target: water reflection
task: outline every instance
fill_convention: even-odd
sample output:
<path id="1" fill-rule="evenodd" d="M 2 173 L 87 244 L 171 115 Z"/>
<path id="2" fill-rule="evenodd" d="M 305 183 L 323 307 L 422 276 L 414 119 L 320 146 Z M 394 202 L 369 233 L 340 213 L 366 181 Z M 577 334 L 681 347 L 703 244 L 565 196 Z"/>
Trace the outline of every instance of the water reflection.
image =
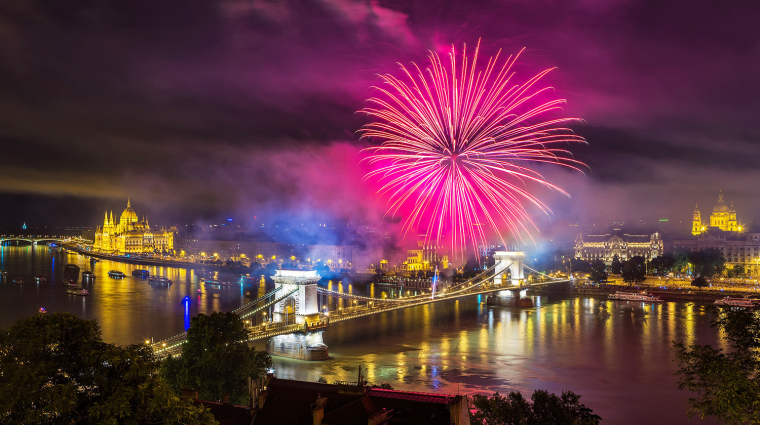
<path id="1" fill-rule="evenodd" d="M 486 307 L 472 298 L 427 305 L 335 324 L 324 333 L 331 355 L 330 361 L 313 363 L 276 358 L 275 363 L 278 377 L 316 381 L 321 375 L 329 380 L 351 380 L 359 365 L 371 368 L 375 383 L 387 382 L 397 388 L 448 393 L 468 393 L 517 390 L 528 392 L 541 388 L 556 392 L 572 388 L 609 423 L 630 424 L 646 421 L 653 423 L 684 423 L 687 394 L 678 390 L 673 374 L 676 368 L 670 348 L 673 339 L 715 344 L 715 332 L 709 328 L 709 318 L 693 305 L 674 303 L 658 305 L 610 301 L 599 298 L 568 298 L 564 296 L 542 296 L 540 308 Z M 451 320 L 451 311 L 457 311 L 458 320 Z"/>

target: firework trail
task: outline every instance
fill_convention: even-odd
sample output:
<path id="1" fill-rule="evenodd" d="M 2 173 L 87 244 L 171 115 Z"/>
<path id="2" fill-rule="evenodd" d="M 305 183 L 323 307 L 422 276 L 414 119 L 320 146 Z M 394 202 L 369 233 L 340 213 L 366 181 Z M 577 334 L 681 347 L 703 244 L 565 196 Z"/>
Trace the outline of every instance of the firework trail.
<path id="1" fill-rule="evenodd" d="M 367 160 L 373 169 L 364 178 L 376 179 L 380 184 L 378 195 L 388 197 L 388 213 L 396 216 L 403 206 L 411 208 L 402 226 L 405 234 L 414 229 L 424 232 L 428 241 L 440 241 L 448 235 L 454 252 L 462 252 L 468 246 L 486 246 L 487 237 L 484 227 L 491 227 L 504 245 L 503 231 L 507 230 L 522 240 L 523 231 L 530 238 L 530 229 L 536 228 L 524 206 L 532 204 L 548 215 L 552 211 L 528 190 L 531 185 L 545 186 L 569 196 L 564 190 L 549 182 L 530 166 L 540 163 L 556 164 L 577 170 L 586 165 L 571 158 L 564 146 L 569 143 L 585 143 L 584 139 L 564 126 L 578 118 L 543 118 L 550 112 L 561 109 L 565 99 L 538 102 L 537 97 L 554 89 L 540 85 L 541 81 L 553 68 L 544 70 L 523 83 L 513 83 L 513 67 L 521 52 L 499 65 L 499 54 L 489 59 L 483 68 L 478 67 L 479 41 L 470 64 L 464 47 L 459 64 L 454 46 L 449 53 L 450 63 L 448 69 L 435 52 L 429 53 L 430 67 L 424 70 L 414 63 L 407 67 L 401 65 L 402 78 L 388 74 L 380 76 L 383 85 L 374 88 L 380 93 L 369 100 L 370 106 L 361 110 L 375 120 L 360 129 L 361 137 L 381 142 L 379 146 L 368 148 Z"/>

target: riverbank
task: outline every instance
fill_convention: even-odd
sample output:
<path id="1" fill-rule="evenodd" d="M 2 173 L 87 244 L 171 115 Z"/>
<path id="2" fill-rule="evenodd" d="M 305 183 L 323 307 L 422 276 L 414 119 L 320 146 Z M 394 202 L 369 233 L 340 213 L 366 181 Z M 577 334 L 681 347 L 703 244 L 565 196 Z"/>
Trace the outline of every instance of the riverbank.
<path id="1" fill-rule="evenodd" d="M 70 251 L 76 252 L 86 256 L 100 259 L 140 265 L 192 269 L 201 269 L 217 271 L 223 271 L 242 274 L 249 273 L 252 269 L 248 267 L 240 266 L 233 267 L 204 264 L 178 261 L 162 261 L 143 259 L 115 256 L 89 251 L 73 246 L 68 245 L 64 247 Z"/>

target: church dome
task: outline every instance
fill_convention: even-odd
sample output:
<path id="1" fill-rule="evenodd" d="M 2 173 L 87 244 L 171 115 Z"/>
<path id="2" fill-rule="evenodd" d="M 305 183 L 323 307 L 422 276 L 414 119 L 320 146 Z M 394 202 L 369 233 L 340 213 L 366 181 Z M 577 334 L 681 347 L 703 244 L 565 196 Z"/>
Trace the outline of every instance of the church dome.
<path id="1" fill-rule="evenodd" d="M 723 202 L 718 202 L 720 203 L 716 204 L 712 211 L 715 213 L 725 213 L 729 212 L 729 207 Z"/>
<path id="2" fill-rule="evenodd" d="M 719 194 L 718 203 L 714 206 L 713 211 L 713 213 L 728 213 L 730 209 L 729 208 L 725 203 L 723 197 L 722 190 Z"/>
<path id="3" fill-rule="evenodd" d="M 122 212 L 120 219 L 120 222 L 129 222 L 129 223 L 138 221 L 138 219 L 137 215 L 133 209 L 131 207 L 130 202 L 128 199 L 128 204 L 126 209 Z"/>

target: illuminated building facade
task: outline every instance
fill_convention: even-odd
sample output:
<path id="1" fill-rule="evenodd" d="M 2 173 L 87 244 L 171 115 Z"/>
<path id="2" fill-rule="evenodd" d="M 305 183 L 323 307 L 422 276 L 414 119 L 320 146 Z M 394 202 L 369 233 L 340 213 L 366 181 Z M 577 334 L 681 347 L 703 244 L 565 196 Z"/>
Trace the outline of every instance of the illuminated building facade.
<path id="1" fill-rule="evenodd" d="M 736 212 L 732 202 L 730 206 L 725 203 L 722 192 L 720 191 L 717 204 L 713 208 L 708 225 L 702 224 L 701 215 L 697 205 L 693 213 L 692 232 L 693 235 L 698 235 L 710 228 L 716 228 L 725 231 L 742 231 L 737 222 Z"/>
<path id="2" fill-rule="evenodd" d="M 637 235 L 623 234 L 621 237 L 615 234 L 595 235 L 578 235 L 575 242 L 575 258 L 587 261 L 601 260 L 608 264 L 612 262 L 614 256 L 617 255 L 620 261 L 626 261 L 632 257 L 637 256 L 641 256 L 647 259 L 655 258 L 662 255 L 664 248 L 663 241 L 658 232 L 648 235 Z"/>
<path id="3" fill-rule="evenodd" d="M 441 252 L 441 250 L 436 244 L 428 242 L 418 241 L 418 248 L 407 250 L 406 260 L 402 264 L 400 268 L 404 271 L 432 271 L 438 264 L 442 270 L 447 268 L 449 264 L 448 255 Z"/>
<path id="4" fill-rule="evenodd" d="M 167 252 L 174 249 L 175 229 L 155 228 L 151 229 L 147 218 L 143 217 L 143 221 L 139 221 L 136 213 L 131 207 L 129 199 L 126 208 L 122 213 L 118 222 L 114 221 L 113 211 L 110 215 L 106 212 L 103 225 L 96 229 L 93 250 L 102 252 L 123 254 L 136 253 Z"/>
<path id="5" fill-rule="evenodd" d="M 676 250 L 697 251 L 709 248 L 714 248 L 720 250 L 729 266 L 743 265 L 747 274 L 757 275 L 760 274 L 760 228 L 754 227 L 745 232 L 724 232 L 717 229 L 706 229 L 694 239 L 682 240 L 674 240 L 674 246 Z"/>

